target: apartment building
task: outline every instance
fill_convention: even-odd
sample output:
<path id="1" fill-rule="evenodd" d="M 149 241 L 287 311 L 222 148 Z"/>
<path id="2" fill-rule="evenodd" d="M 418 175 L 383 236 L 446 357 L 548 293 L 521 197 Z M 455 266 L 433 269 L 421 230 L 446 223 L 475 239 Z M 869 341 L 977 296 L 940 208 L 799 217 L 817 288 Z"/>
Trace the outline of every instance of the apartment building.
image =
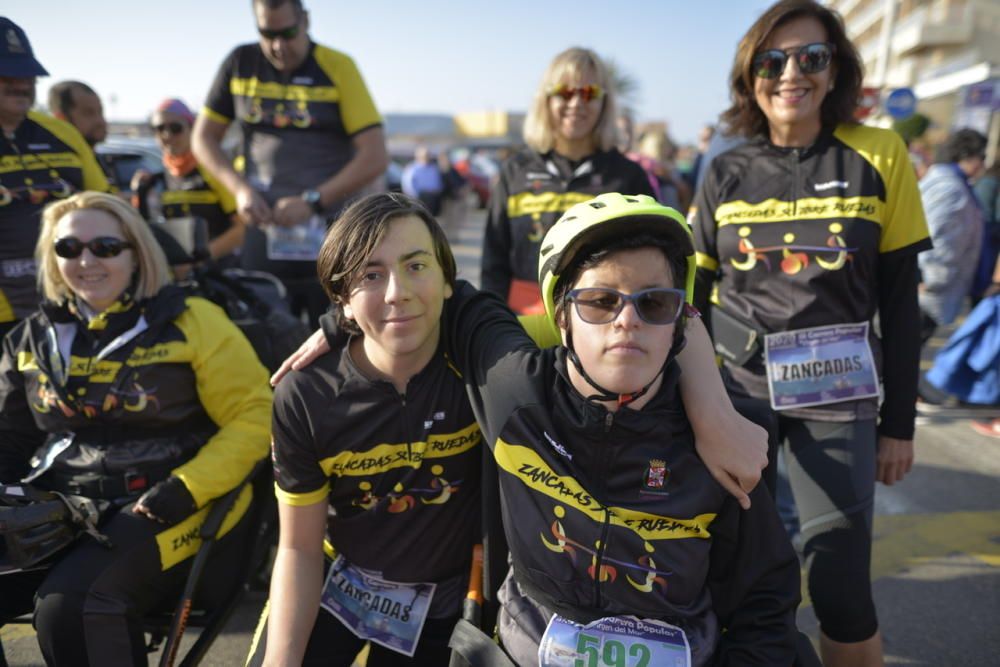
<path id="1" fill-rule="evenodd" d="M 977 86 L 981 101 L 983 88 L 993 84 L 992 108 L 988 111 L 981 109 L 976 117 L 979 123 L 986 119 L 994 147 L 1000 137 L 1000 21 L 1000 0 L 829 0 L 825 3 L 844 17 L 848 34 L 858 48 L 865 65 L 865 85 L 890 90 L 901 87 L 912 88 L 918 99 L 918 110 L 932 119 L 939 128 L 950 129 L 956 120 L 970 118 L 967 107 L 969 86 Z"/>

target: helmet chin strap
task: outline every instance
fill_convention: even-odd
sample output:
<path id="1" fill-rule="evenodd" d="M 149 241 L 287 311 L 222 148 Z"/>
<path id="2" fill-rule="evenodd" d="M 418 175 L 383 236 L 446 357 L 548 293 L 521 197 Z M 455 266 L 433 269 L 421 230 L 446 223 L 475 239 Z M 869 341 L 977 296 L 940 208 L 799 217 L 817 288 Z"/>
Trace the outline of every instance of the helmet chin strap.
<path id="1" fill-rule="evenodd" d="M 673 359 L 683 346 L 683 338 L 674 344 L 669 352 L 665 361 L 655 376 L 646 385 L 636 392 L 628 393 L 611 392 L 600 385 L 585 371 L 583 365 L 574 349 L 571 332 L 567 331 L 566 336 L 566 346 L 570 360 L 581 375 L 598 393 L 592 394 L 585 398 L 589 401 L 615 401 L 619 408 L 629 404 L 646 394 L 654 382 L 661 376 L 669 362 Z"/>

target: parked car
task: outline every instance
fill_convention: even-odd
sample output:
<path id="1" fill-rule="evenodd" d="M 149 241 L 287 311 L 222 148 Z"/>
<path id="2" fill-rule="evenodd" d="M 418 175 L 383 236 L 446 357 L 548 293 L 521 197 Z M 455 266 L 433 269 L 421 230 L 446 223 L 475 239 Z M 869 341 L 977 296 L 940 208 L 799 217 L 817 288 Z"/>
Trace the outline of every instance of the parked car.
<path id="1" fill-rule="evenodd" d="M 97 145 L 95 150 L 100 160 L 110 171 L 110 175 L 116 185 L 123 191 L 129 192 L 130 181 L 137 170 L 142 169 L 151 173 L 163 171 L 161 151 L 154 138 L 138 138 L 111 136 L 104 142 Z"/>
<path id="2" fill-rule="evenodd" d="M 476 196 L 479 207 L 484 208 L 488 203 L 492 187 L 495 181 L 499 176 L 499 165 L 496 161 L 484 154 L 478 152 L 472 153 L 467 149 L 456 149 L 452 154 L 451 158 L 453 166 L 465 179 Z"/>

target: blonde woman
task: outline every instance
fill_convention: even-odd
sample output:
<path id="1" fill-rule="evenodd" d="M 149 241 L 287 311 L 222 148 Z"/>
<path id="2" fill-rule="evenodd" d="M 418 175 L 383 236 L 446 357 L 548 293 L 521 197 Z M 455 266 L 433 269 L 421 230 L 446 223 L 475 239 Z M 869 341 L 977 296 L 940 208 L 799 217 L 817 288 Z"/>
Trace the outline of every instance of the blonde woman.
<path id="1" fill-rule="evenodd" d="M 146 664 L 141 618 L 148 611 L 178 596 L 199 541 L 180 538 L 197 532 L 211 502 L 237 486 L 268 451 L 270 396 L 265 372 L 248 342 L 219 308 L 170 284 L 167 262 L 145 222 L 134 209 L 114 196 L 86 191 L 46 208 L 36 251 L 39 284 L 45 299 L 38 311 L 19 324 L 4 340 L 0 369 L 0 484 L 16 484 L 23 479 L 36 488 L 111 502 L 100 526 L 114 546 L 109 549 L 82 538 L 46 562 L 43 570 L 34 562 L 14 563 L 15 553 L 4 554 L 5 573 L 0 601 L 0 624 L 32 609 L 41 651 L 48 665 Z M 215 562 L 229 568 L 243 545 L 250 494 L 247 488 L 223 530 Z"/>
<path id="2" fill-rule="evenodd" d="M 504 164 L 491 196 L 483 245 L 481 272 L 481 287 L 500 295 L 519 314 L 535 314 L 544 312 L 537 280 L 537 260 L 541 238 L 565 210 L 602 192 L 654 195 L 643 169 L 617 151 L 615 122 L 617 115 L 614 85 L 602 60 L 592 50 L 574 47 L 557 55 L 547 68 L 525 122 L 524 137 L 527 147 L 511 156 Z"/>

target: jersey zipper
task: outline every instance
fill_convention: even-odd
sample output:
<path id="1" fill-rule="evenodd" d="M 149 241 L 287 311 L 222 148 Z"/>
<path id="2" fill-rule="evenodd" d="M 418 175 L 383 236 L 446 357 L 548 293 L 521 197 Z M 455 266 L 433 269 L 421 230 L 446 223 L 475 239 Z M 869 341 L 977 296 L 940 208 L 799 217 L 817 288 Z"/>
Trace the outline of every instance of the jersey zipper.
<path id="1" fill-rule="evenodd" d="M 602 608 L 601 584 L 603 563 L 603 558 L 606 548 L 606 543 L 610 525 L 610 512 L 607 508 L 603 499 L 606 489 L 606 475 L 599 474 L 608 469 L 608 456 L 609 448 L 606 442 L 601 452 L 598 470 L 598 477 L 601 497 L 597 499 L 603 507 L 603 519 L 599 541 L 596 547 L 594 566 L 594 600 L 595 608 Z M 614 412 L 607 411 L 604 422 L 604 431 L 605 437 L 609 434 L 614 422 Z"/>
<path id="2" fill-rule="evenodd" d="M 795 148 L 791 150 L 791 155 L 795 162 L 793 184 L 793 191 L 792 195 L 793 205 L 793 214 L 797 219 L 797 209 L 799 198 L 799 194 L 802 190 L 800 187 L 800 149 Z"/>
<path id="3" fill-rule="evenodd" d="M 403 423 L 404 431 L 406 434 L 407 458 L 411 465 L 413 461 L 412 452 L 412 435 L 409 429 L 409 425 L 407 411 L 407 398 L 405 393 L 398 394 L 401 401 L 401 412 Z"/>

